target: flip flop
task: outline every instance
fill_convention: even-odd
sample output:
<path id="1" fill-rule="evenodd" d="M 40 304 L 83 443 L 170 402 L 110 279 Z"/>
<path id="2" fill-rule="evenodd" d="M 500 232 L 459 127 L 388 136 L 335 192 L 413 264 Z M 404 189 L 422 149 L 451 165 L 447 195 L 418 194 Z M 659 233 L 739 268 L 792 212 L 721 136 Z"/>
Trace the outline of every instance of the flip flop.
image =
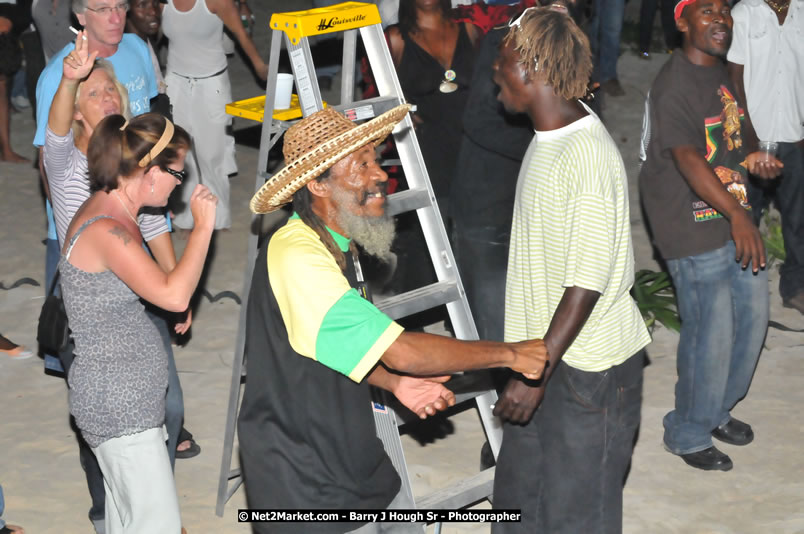
<path id="1" fill-rule="evenodd" d="M 23 346 L 19 345 L 11 349 L 0 349 L 0 353 L 3 353 L 10 357 L 13 360 L 22 360 L 27 359 L 33 356 L 33 352 Z M 0 530 L 0 534 L 4 534 L 2 530 Z"/>

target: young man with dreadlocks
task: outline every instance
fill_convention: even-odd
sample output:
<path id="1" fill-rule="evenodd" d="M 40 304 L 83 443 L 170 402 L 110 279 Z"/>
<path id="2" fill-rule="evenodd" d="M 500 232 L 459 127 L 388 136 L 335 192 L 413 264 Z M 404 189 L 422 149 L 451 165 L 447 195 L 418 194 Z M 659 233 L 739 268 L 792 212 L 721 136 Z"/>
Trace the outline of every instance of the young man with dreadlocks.
<path id="1" fill-rule="evenodd" d="M 522 523 L 494 524 L 491 532 L 610 533 L 621 531 L 623 481 L 629 464 L 640 416 L 644 346 L 651 341 L 641 315 L 629 292 L 635 278 L 630 223 L 627 177 L 619 151 L 598 117 L 582 101 L 592 69 L 588 39 L 568 15 L 544 8 L 532 8 L 512 23 L 494 66 L 494 80 L 500 87 L 499 98 L 509 112 L 527 113 L 536 132 L 525 156 L 517 184 L 506 286 L 505 341 L 542 337 L 548 349 L 549 363 L 540 381 L 515 376 L 508 382 L 493 412 L 504 419 L 504 436 L 494 483 L 494 506 L 503 509 L 522 509 Z"/>
<path id="2" fill-rule="evenodd" d="M 447 377 L 432 377 L 454 371 L 507 366 L 536 378 L 541 375 L 547 355 L 541 339 L 512 344 L 482 341 L 466 342 L 436 335 L 402 332 L 402 328 L 370 303 L 353 243 L 379 258 L 388 258 L 393 237 L 393 219 L 385 213 L 385 185 L 388 178 L 376 161 L 375 148 L 407 114 L 410 106 L 404 104 L 358 127 L 331 108 L 310 115 L 286 131 L 284 142 L 285 165 L 253 197 L 250 208 L 257 213 L 271 212 L 292 199 L 295 214 L 260 249 L 249 297 L 246 336 L 248 375 L 238 425 L 243 471 L 250 507 L 265 509 L 364 509 L 413 508 L 413 504 L 400 489 L 400 479 L 375 432 L 369 384 L 384 388 L 422 418 L 454 403 L 454 395 L 441 384 Z M 421 526 L 348 523 L 288 523 L 280 527 L 271 522 L 271 532 L 372 532 L 421 532 Z M 256 532 L 267 532 L 268 526 L 255 524 Z"/>

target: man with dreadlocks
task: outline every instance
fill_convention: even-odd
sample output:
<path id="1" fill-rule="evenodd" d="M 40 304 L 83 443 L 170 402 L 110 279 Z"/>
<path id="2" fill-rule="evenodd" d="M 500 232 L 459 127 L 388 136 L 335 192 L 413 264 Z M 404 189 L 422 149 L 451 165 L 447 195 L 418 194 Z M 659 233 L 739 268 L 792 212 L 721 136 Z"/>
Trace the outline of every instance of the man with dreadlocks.
<path id="1" fill-rule="evenodd" d="M 544 8 L 532 8 L 511 24 L 494 66 L 494 80 L 500 87 L 499 99 L 509 112 L 527 113 L 536 132 L 524 158 L 517 185 L 506 286 L 505 341 L 543 337 L 550 361 L 540 382 L 518 376 L 509 380 L 493 413 L 506 420 L 494 487 L 494 506 L 503 509 L 522 509 L 522 523 L 494 524 L 491 532 L 608 533 L 621 531 L 623 482 L 630 460 L 640 416 L 644 345 L 651 341 L 639 311 L 629 292 L 634 281 L 633 250 L 630 227 L 627 178 L 620 152 L 597 116 L 582 101 L 592 68 L 588 39 L 568 15 Z"/>
<path id="2" fill-rule="evenodd" d="M 454 403 L 454 395 L 441 384 L 447 377 L 437 375 L 464 370 L 506 366 L 538 379 L 548 356 L 541 339 L 512 344 L 480 341 L 468 342 L 426 334 L 403 332 L 402 328 L 370 303 L 353 243 L 379 258 L 389 258 L 394 222 L 385 212 L 385 185 L 388 178 L 376 161 L 375 148 L 407 114 L 410 106 L 405 103 L 358 127 L 332 108 L 312 114 L 287 130 L 284 141 L 285 167 L 270 178 L 251 201 L 251 209 L 259 214 L 272 211 L 292 199 L 295 214 L 262 246 L 254 271 L 248 311 L 246 343 L 248 374 L 238 425 L 244 479 L 250 507 L 266 509 L 363 509 L 412 508 L 413 504 L 400 489 L 400 479 L 375 432 L 369 384 L 388 390 L 422 419 Z M 288 523 L 278 528 L 272 522 L 272 532 L 349 532 L 359 527 L 361 532 L 387 532 L 377 525 L 318 523 Z M 394 532 L 407 532 L 417 527 L 396 525 Z"/>

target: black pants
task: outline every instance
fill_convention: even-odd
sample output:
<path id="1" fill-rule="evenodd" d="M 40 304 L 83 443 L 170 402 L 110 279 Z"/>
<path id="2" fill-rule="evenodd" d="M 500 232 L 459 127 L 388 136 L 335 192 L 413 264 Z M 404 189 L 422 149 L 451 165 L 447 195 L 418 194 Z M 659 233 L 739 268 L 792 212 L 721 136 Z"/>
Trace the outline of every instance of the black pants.
<path id="1" fill-rule="evenodd" d="M 621 364 L 601 372 L 583 372 L 560 362 L 548 384 L 543 402 L 527 425 L 505 424 L 503 442 L 497 464 L 494 485 L 494 507 L 501 509 L 522 509 L 521 523 L 500 523 L 492 525 L 492 533 L 619 534 L 622 530 L 622 492 L 640 419 L 644 358 L 641 350 Z"/>

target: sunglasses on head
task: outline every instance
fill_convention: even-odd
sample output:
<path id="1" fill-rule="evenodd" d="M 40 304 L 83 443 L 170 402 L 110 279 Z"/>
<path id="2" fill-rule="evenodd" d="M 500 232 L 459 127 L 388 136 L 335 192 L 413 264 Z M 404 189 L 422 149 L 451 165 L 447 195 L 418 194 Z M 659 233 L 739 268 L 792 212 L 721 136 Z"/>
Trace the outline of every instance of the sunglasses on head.
<path id="1" fill-rule="evenodd" d="M 508 24 L 509 28 L 519 27 L 521 23 L 522 19 L 527 12 L 538 7 L 539 5 L 528 7 L 516 13 L 509 19 Z"/>
<path id="2" fill-rule="evenodd" d="M 166 166 L 163 170 L 181 182 L 185 180 L 188 174 L 186 170 L 177 171 Z"/>

